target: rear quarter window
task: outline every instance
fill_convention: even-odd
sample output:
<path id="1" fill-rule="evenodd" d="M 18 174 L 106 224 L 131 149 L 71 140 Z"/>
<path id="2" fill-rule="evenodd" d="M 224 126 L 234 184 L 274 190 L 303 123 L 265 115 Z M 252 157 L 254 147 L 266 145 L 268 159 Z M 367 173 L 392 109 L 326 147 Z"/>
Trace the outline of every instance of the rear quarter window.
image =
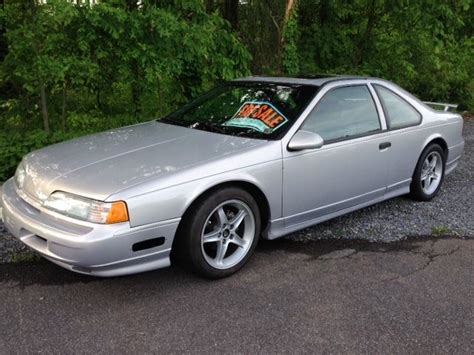
<path id="1" fill-rule="evenodd" d="M 387 121 L 388 129 L 395 129 L 418 125 L 421 121 L 421 114 L 411 105 L 401 97 L 385 87 L 378 85 L 374 85 L 374 86 L 382 104 Z"/>

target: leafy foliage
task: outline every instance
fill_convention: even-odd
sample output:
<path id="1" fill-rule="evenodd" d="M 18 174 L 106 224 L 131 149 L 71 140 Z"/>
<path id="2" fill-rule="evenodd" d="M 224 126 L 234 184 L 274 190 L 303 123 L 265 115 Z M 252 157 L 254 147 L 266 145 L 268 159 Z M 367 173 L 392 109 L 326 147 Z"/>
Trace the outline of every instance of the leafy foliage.
<path id="1" fill-rule="evenodd" d="M 304 72 L 340 73 L 360 74 L 381 77 L 394 81 L 425 100 L 461 102 L 474 107 L 472 92 L 474 73 L 474 60 L 472 56 L 474 48 L 474 39 L 472 31 L 473 8 L 471 0 L 459 1 L 451 3 L 432 0 L 409 1 L 357 0 L 352 2 L 300 0 L 300 24 L 301 34 L 299 44 L 300 66 Z"/>
<path id="2" fill-rule="evenodd" d="M 110 115 L 127 113 L 141 119 L 159 116 L 171 110 L 178 104 L 210 87 L 219 79 L 229 79 L 248 74 L 249 53 L 230 30 L 227 23 L 218 15 L 206 13 L 203 6 L 198 1 L 177 1 L 168 6 L 158 7 L 148 3 L 145 10 L 130 11 L 119 1 L 102 2 L 95 6 L 77 6 L 65 0 L 49 0 L 46 4 L 39 6 L 14 3 L 6 5 L 0 13 L 5 25 L 9 51 L 2 64 L 2 81 L 4 86 L 11 85 L 10 99 L 19 100 L 34 112 L 15 112 L 25 119 L 27 128 L 41 127 L 40 117 L 43 106 L 41 99 L 41 87 L 45 88 L 47 110 L 54 130 L 60 129 L 67 130 L 67 116 L 70 108 L 78 112 L 98 111 Z M 13 106 L 21 108 L 11 102 L 9 117 Z"/>
<path id="3" fill-rule="evenodd" d="M 0 74 L 2 99 L 0 117 L 1 132 L 0 181 L 12 175 L 21 156 L 30 150 L 76 135 L 110 128 L 118 124 L 130 124 L 164 115 L 188 99 L 211 87 L 220 79 L 230 79 L 248 74 L 250 55 L 230 29 L 228 23 L 217 14 L 208 14 L 200 1 L 169 1 L 158 7 L 151 1 L 145 2 L 146 8 L 130 7 L 129 2 L 115 1 L 104 1 L 95 6 L 78 6 L 65 0 L 48 0 L 46 4 L 36 6 L 33 1 L 7 3 L 0 11 L 0 15 L 5 27 L 8 52 L 1 65 Z"/>
<path id="4" fill-rule="evenodd" d="M 96 6 L 78 5 L 76 1 L 58 0 L 39 1 L 35 0 L 5 0 L 0 15 L 0 181 L 12 175 L 21 156 L 33 149 L 76 136 L 162 116 L 189 99 L 214 86 L 216 82 L 250 74 L 289 75 L 327 73 L 372 75 L 392 80 L 426 100 L 454 102 L 474 111 L 474 5 L 472 0 L 441 2 L 434 0 L 407 1 L 371 0 L 342 1 L 310 0 L 100 0 Z"/>

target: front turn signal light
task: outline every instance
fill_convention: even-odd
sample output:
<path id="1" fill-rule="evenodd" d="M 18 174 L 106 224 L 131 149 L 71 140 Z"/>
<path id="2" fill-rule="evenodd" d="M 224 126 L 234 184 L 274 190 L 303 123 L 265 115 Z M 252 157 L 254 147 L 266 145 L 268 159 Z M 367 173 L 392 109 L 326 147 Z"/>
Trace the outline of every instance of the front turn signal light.
<path id="1" fill-rule="evenodd" d="M 107 224 L 112 224 L 125 222 L 129 221 L 128 211 L 126 203 L 122 201 L 118 201 L 111 204 L 110 209 L 109 209 L 106 221 Z"/>

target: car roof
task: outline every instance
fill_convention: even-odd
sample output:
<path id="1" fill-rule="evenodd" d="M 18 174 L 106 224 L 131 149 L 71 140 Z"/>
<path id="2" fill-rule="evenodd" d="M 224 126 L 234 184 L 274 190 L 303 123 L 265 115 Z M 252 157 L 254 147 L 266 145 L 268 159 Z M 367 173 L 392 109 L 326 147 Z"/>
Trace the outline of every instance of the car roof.
<path id="1" fill-rule="evenodd" d="M 286 77 L 257 76 L 252 76 L 236 79 L 233 81 L 256 82 L 263 82 L 276 83 L 293 84 L 306 85 L 317 86 L 321 86 L 329 82 L 335 81 L 346 80 L 360 80 L 377 79 L 363 76 L 347 75 L 314 75 L 312 76 Z"/>
<path id="2" fill-rule="evenodd" d="M 250 76 L 233 80 L 232 82 L 262 82 L 282 84 L 309 85 L 319 87 L 331 82 L 354 80 L 358 80 L 360 81 L 365 80 L 369 81 L 373 84 L 378 84 L 383 83 L 388 86 L 391 90 L 395 90 L 396 93 L 402 93 L 407 96 L 418 105 L 428 109 L 433 110 L 417 97 L 394 83 L 385 79 L 368 76 L 344 75 L 320 74 L 322 75 L 315 75 L 292 77 L 282 77 L 260 76 Z"/>

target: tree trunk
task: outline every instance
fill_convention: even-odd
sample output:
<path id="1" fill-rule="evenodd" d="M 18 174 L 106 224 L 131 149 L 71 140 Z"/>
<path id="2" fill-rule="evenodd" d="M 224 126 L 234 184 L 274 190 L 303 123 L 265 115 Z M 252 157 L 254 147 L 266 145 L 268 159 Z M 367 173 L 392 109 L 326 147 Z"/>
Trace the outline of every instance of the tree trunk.
<path id="1" fill-rule="evenodd" d="M 47 96 L 44 83 L 41 85 L 40 94 L 41 102 L 41 106 L 43 121 L 43 127 L 45 131 L 49 134 L 50 133 L 49 116 L 47 104 Z"/>
<path id="2" fill-rule="evenodd" d="M 222 5 L 223 5 L 222 11 L 223 15 L 224 18 L 231 23 L 233 30 L 237 30 L 239 26 L 239 0 L 225 0 Z"/>
<path id="3" fill-rule="evenodd" d="M 283 23 L 281 27 L 280 36 L 281 36 L 280 40 L 282 48 L 283 47 L 285 40 L 284 36 L 285 30 L 286 27 L 288 22 L 291 17 L 292 13 L 295 8 L 297 0 L 287 0 L 286 2 L 285 13 Z"/>
<path id="4" fill-rule="evenodd" d="M 329 20 L 330 16 L 330 5 L 328 1 L 322 1 L 319 8 L 319 20 L 321 28 L 324 27 Z"/>
<path id="5" fill-rule="evenodd" d="M 286 5 L 284 21 L 284 24 L 285 26 L 289 19 L 296 4 L 296 0 L 287 0 Z"/>
<path id="6" fill-rule="evenodd" d="M 96 96 L 96 106 L 100 111 L 104 111 L 104 106 L 102 102 L 101 91 L 101 89 L 99 85 L 96 85 L 94 88 Z"/>
<path id="7" fill-rule="evenodd" d="M 279 36 L 278 53 L 278 57 L 279 69 L 280 73 L 283 73 L 283 56 L 285 44 L 285 30 L 288 23 L 295 8 L 297 0 L 287 0 L 286 3 L 285 12 L 282 25 L 279 30 Z"/>
<path id="8" fill-rule="evenodd" d="M 139 117 L 141 110 L 141 96 L 142 98 L 141 72 L 137 60 L 133 58 L 131 65 L 131 70 L 135 78 L 131 82 L 131 90 L 133 106 L 133 113 L 134 117 Z"/>
<path id="9" fill-rule="evenodd" d="M 138 9 L 138 0 L 126 0 L 126 9 L 129 11 L 133 11 Z"/>
<path id="10" fill-rule="evenodd" d="M 66 129 L 66 114 L 67 96 L 67 85 L 68 84 L 64 83 L 62 95 L 62 103 L 61 116 L 61 120 L 62 130 L 65 131 Z"/>
<path id="11" fill-rule="evenodd" d="M 8 52 L 8 48 L 7 41 L 5 37 L 5 30 L 4 26 L 0 26 L 0 61 L 1 63 L 6 56 Z M 4 4 L 4 0 L 0 0 L 0 4 L 3 10 Z"/>
<path id="12" fill-rule="evenodd" d="M 214 0 L 206 0 L 205 3 L 205 8 L 207 13 L 213 13 L 216 9 L 216 5 Z"/>
<path id="13" fill-rule="evenodd" d="M 361 36 L 358 48 L 357 53 L 354 57 L 355 61 L 355 66 L 362 64 L 366 56 L 370 43 L 371 34 L 374 26 L 377 14 L 376 13 L 376 0 L 372 0 L 369 7 L 367 17 L 368 18 L 367 23 L 366 29 L 362 37 Z"/>

